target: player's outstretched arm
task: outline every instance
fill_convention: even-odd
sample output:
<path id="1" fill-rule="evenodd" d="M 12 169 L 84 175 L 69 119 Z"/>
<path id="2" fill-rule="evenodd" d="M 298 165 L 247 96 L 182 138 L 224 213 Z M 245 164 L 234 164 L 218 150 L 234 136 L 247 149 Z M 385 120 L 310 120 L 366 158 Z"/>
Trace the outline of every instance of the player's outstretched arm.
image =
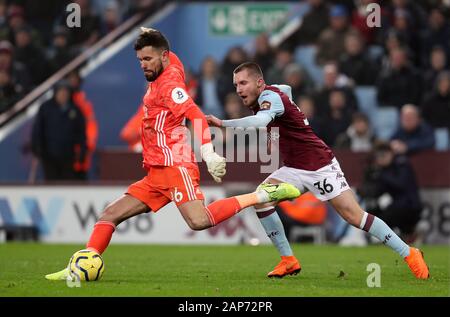
<path id="1" fill-rule="evenodd" d="M 255 128 L 262 127 L 266 127 L 274 118 L 268 113 L 264 112 L 258 112 L 256 115 L 244 117 L 244 118 L 228 120 L 222 120 L 212 115 L 207 115 L 206 118 L 207 121 L 210 125 L 220 127 L 239 127 L 244 128 L 255 127 Z"/>
<path id="2" fill-rule="evenodd" d="M 211 136 L 208 124 L 204 114 L 202 112 L 197 106 L 192 106 L 185 112 L 185 116 L 193 123 L 194 131 L 195 136 L 201 139 L 201 148 L 200 148 L 202 159 L 206 162 L 209 172 L 212 176 L 215 181 L 220 183 L 222 179 L 226 172 L 226 161 L 224 157 L 218 155 L 214 150 L 213 144 L 211 142 Z"/>

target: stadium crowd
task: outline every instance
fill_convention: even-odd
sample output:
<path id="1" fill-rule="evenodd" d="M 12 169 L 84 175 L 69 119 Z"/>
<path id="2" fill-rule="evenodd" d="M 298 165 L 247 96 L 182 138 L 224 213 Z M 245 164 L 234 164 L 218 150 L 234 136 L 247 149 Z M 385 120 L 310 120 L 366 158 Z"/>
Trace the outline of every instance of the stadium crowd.
<path id="1" fill-rule="evenodd" d="M 139 11 L 153 12 L 163 2 L 156 0 L 47 0 L 43 1 L 27 0 L 0 0 L 0 113 L 4 112 L 14 105 L 18 100 L 54 73 L 70 62 L 74 58 L 101 38 L 110 32 L 135 13 Z M 66 18 L 71 11 L 66 11 L 67 5 L 73 3 L 80 5 L 80 23 L 85 27 L 79 28 L 69 28 L 66 24 Z"/>
<path id="2" fill-rule="evenodd" d="M 242 62 L 252 60 L 261 65 L 267 83 L 283 83 L 291 86 L 294 100 L 307 115 L 316 133 L 330 146 L 358 151 L 370 151 L 376 139 L 392 139 L 391 145 L 396 154 L 411 154 L 435 147 L 435 129 L 444 130 L 448 136 L 450 125 L 450 74 L 449 70 L 450 42 L 449 6 L 443 1 L 416 1 L 404 0 L 378 1 L 381 6 L 381 27 L 368 27 L 366 22 L 367 14 L 366 5 L 377 1 L 360 0 L 356 1 L 336 1 L 308 0 L 311 8 L 303 18 L 301 26 L 278 47 L 271 47 L 267 34 L 258 34 L 251 48 L 236 46 L 228 51 L 223 61 L 216 61 L 211 56 L 205 59 L 197 77 L 191 77 L 191 92 L 205 112 L 224 118 L 235 118 L 246 114 L 235 112 L 247 110 L 233 107 L 234 88 L 230 79 L 233 69 Z M 398 125 L 386 138 L 385 131 L 378 131 L 372 124 L 377 121 L 375 109 L 391 109 L 392 116 L 399 117 Z M 356 89 L 371 86 L 376 93 L 374 109 L 365 110 L 364 99 L 357 97 Z M 298 52 L 311 48 L 315 54 L 312 64 L 298 56 Z M 311 68 L 319 73 L 320 79 L 308 72 Z"/>
<path id="3" fill-rule="evenodd" d="M 205 112 L 223 118 L 235 118 L 245 114 L 246 110 L 238 106 L 231 78 L 232 70 L 242 62 L 252 60 L 260 64 L 268 83 L 290 84 L 295 101 L 306 113 L 316 133 L 330 146 L 368 152 L 376 138 L 393 138 L 392 146 L 397 153 L 412 153 L 435 146 L 435 128 L 448 135 L 450 127 L 450 74 L 449 70 L 450 40 L 449 5 L 446 1 L 430 0 L 415 1 L 407 0 L 378 1 L 381 7 L 381 27 L 368 27 L 366 5 L 377 1 L 362 0 L 307 0 L 311 8 L 304 16 L 300 27 L 278 47 L 271 47 L 267 33 L 258 35 L 251 47 L 231 47 L 223 60 L 219 61 L 210 56 L 204 60 L 199 70 L 190 70 L 187 75 L 189 92 Z M 92 0 L 60 1 L 0 0 L 0 113 L 5 111 L 28 92 L 138 10 L 155 10 L 161 1 L 143 0 Z M 393 110 L 390 115 L 401 117 L 398 127 L 386 136 L 386 132 L 374 125 L 376 113 L 365 105 L 365 95 L 358 95 L 358 87 L 373 87 L 376 93 L 375 105 L 371 108 Z M 71 2 L 80 4 L 84 28 L 68 28 L 65 23 L 67 13 L 64 8 Z M 399 110 L 406 104 L 416 108 L 416 123 L 405 123 L 411 116 Z M 313 60 L 302 59 L 301 51 L 313 50 Z"/>
<path id="4" fill-rule="evenodd" d="M 381 27 L 368 27 L 366 6 L 376 1 L 362 0 L 338 0 L 332 1 L 308 0 L 310 7 L 299 28 L 277 47 L 271 47 L 267 33 L 255 37 L 253 45 L 231 47 L 221 62 L 210 56 L 205 58 L 199 70 L 188 70 L 187 82 L 189 92 L 206 113 L 225 119 L 236 118 L 248 114 L 236 97 L 231 79 L 233 69 L 244 61 L 253 60 L 262 67 L 267 83 L 281 83 L 290 85 L 296 103 L 306 114 L 315 132 L 330 146 L 358 151 L 370 151 L 377 139 L 391 139 L 391 146 L 396 154 L 411 154 L 436 147 L 435 135 L 450 134 L 450 74 L 449 70 L 450 40 L 449 7 L 445 1 L 421 1 L 401 0 L 381 1 Z M 0 113 L 6 110 L 27 93 L 138 10 L 155 10 L 159 1 L 143 0 L 75 0 L 81 8 L 83 28 L 68 28 L 65 23 L 67 13 L 64 9 L 71 1 L 0 0 Z M 391 109 L 390 115 L 401 120 L 389 120 L 399 125 L 387 132 L 375 125 L 379 114 L 373 109 Z M 366 104 L 371 104 L 364 94 L 358 94 L 359 87 L 371 87 L 377 93 L 371 110 Z M 312 60 L 302 58 L 301 52 L 312 49 Z"/>

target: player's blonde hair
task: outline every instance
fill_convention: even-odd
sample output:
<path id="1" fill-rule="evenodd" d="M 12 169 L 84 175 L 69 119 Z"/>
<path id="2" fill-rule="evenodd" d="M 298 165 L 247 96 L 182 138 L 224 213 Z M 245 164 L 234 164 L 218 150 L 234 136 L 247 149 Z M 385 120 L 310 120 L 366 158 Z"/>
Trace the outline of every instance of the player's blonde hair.
<path id="1" fill-rule="evenodd" d="M 241 64 L 234 69 L 233 74 L 235 74 L 247 69 L 250 74 L 255 75 L 257 76 L 255 77 L 259 77 L 263 78 L 263 73 L 260 67 L 257 63 L 251 62 L 246 62 Z"/>

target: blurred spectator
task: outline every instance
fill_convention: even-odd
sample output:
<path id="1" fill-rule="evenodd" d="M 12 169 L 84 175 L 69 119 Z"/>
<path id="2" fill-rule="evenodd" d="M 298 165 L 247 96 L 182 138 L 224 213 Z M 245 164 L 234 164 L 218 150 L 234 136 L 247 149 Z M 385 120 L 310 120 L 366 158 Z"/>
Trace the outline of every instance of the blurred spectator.
<path id="1" fill-rule="evenodd" d="M 225 116 L 226 119 L 238 119 L 244 116 L 247 111 L 243 106 L 240 98 L 237 94 L 233 92 L 234 93 L 230 93 L 226 96 L 225 101 L 224 107 L 226 115 Z"/>
<path id="2" fill-rule="evenodd" d="M 185 78 L 186 88 L 189 95 L 193 100 L 196 100 L 198 92 L 198 86 L 199 84 L 197 79 L 195 75 L 190 68 L 186 68 L 185 71 Z"/>
<path id="3" fill-rule="evenodd" d="M 407 1 L 401 0 L 395 5 L 387 5 L 382 13 L 386 13 L 387 19 L 384 20 L 382 26 L 379 30 L 377 35 L 379 43 L 382 43 L 385 47 L 385 54 L 389 55 L 392 50 L 400 47 L 404 48 L 411 62 L 416 66 L 420 66 L 420 54 L 419 50 L 420 46 L 419 28 L 417 25 L 417 21 L 411 12 L 417 9 L 409 9 Z M 419 6 L 418 16 L 424 14 Z M 416 4 L 412 2 L 411 7 L 416 8 Z M 423 22 L 419 22 L 420 25 Z"/>
<path id="4" fill-rule="evenodd" d="M 86 180 L 88 171 L 89 171 L 92 163 L 92 156 L 95 151 L 98 137 L 98 125 L 95 116 L 94 108 L 91 101 L 87 99 L 86 93 L 81 89 L 82 79 L 77 71 L 73 71 L 68 75 L 67 79 L 70 85 L 72 93 L 72 100 L 76 107 L 77 106 L 84 118 L 85 124 L 86 146 L 86 154 L 84 160 L 75 162 L 74 167 L 76 177 L 81 180 Z"/>
<path id="5" fill-rule="evenodd" d="M 120 8 L 118 3 L 114 0 L 110 0 L 103 9 L 101 17 L 100 33 L 102 37 L 103 36 L 109 33 L 121 24 L 122 18 Z"/>
<path id="6" fill-rule="evenodd" d="M 422 120 L 418 109 L 415 105 L 407 104 L 401 108 L 400 119 L 400 125 L 394 134 L 391 139 L 391 147 L 395 154 L 413 154 L 428 149 L 433 149 L 435 142 L 434 130 L 429 125 L 429 124 Z"/>
<path id="7" fill-rule="evenodd" d="M 0 70 L 0 114 L 8 110 L 19 100 L 20 94 L 20 90 L 17 86 L 12 83 L 11 78 L 8 72 L 4 70 Z"/>
<path id="8" fill-rule="evenodd" d="M 70 47 L 68 39 L 68 32 L 65 26 L 57 26 L 53 34 L 53 39 L 52 43 L 47 50 L 46 55 L 50 66 L 50 70 L 52 74 L 60 69 L 66 65 L 72 60 L 76 57 L 76 53 L 74 49 Z"/>
<path id="9" fill-rule="evenodd" d="M 43 43 L 41 36 L 37 30 L 36 30 L 28 24 L 25 18 L 25 12 L 22 6 L 19 6 L 15 4 L 11 4 L 9 7 L 8 12 L 9 39 L 9 40 L 16 45 L 18 44 L 15 41 L 15 35 L 18 30 L 27 27 L 30 35 L 31 41 L 35 46 L 42 47 Z"/>
<path id="10" fill-rule="evenodd" d="M 227 94 L 225 101 L 224 107 L 225 113 L 225 119 L 238 119 L 252 114 L 249 109 L 243 106 L 241 98 L 234 92 Z M 241 144 L 242 140 L 241 136 L 246 133 L 241 129 L 226 129 L 222 135 L 225 142 L 233 139 L 233 144 L 237 147 L 242 147 L 249 148 L 251 142 L 256 148 L 258 141 L 250 138 L 245 138 L 245 142 Z M 216 139 L 219 136 L 215 136 Z"/>
<path id="11" fill-rule="evenodd" d="M 26 66 L 18 62 L 13 60 L 13 47 L 10 42 L 6 41 L 0 41 L 0 71 L 6 71 L 10 75 L 10 79 L 12 83 L 16 86 L 18 90 L 24 93 L 28 91 L 31 87 L 31 80 L 27 70 Z"/>
<path id="12" fill-rule="evenodd" d="M 46 180 L 64 180 L 77 179 L 73 167 L 76 162 L 83 162 L 85 158 L 86 146 L 85 121 L 81 112 L 73 103 L 71 99 L 71 92 L 69 83 L 65 81 L 61 81 L 56 85 L 55 90 L 54 97 L 50 100 L 41 105 L 33 126 L 32 135 L 32 148 L 33 154 L 41 161 Z"/>
<path id="13" fill-rule="evenodd" d="M 422 57 L 425 63 L 426 62 L 430 53 L 430 50 L 436 46 L 442 47 L 447 54 L 447 59 L 450 52 L 450 25 L 448 21 L 448 17 L 445 16 L 443 9 L 436 7 L 431 10 L 428 16 L 428 27 L 422 33 L 422 41 L 421 45 L 422 49 Z"/>
<path id="14" fill-rule="evenodd" d="M 409 16 L 410 22 L 409 21 L 411 31 L 416 33 L 419 29 L 424 27 L 426 22 L 426 14 L 424 10 L 418 5 L 416 0 L 392 0 L 390 5 L 386 8 L 393 21 L 395 14 L 395 12 L 399 10 L 405 11 L 408 16 Z"/>
<path id="15" fill-rule="evenodd" d="M 408 61 L 408 65 L 412 64 L 411 60 L 415 60 L 416 53 L 409 48 L 407 44 L 407 40 L 400 34 L 396 30 L 390 29 L 383 41 L 383 47 L 384 51 L 382 55 L 376 59 L 376 63 L 378 68 L 379 68 L 376 74 L 376 81 L 381 75 L 384 70 L 388 70 L 392 68 L 391 54 L 397 50 L 401 50 L 405 52 L 405 55 Z"/>
<path id="16" fill-rule="evenodd" d="M 337 89 L 330 91 L 328 104 L 329 108 L 328 112 L 324 118 L 324 125 L 326 128 L 326 132 L 324 141 L 328 145 L 332 147 L 335 145 L 336 139 L 338 135 L 346 131 L 350 125 L 353 111 L 348 105 L 346 95 L 344 91 Z"/>
<path id="17" fill-rule="evenodd" d="M 419 52 L 419 40 L 418 33 L 410 31 L 413 29 L 412 25 L 413 23 L 412 18 L 407 10 L 398 8 L 393 13 L 393 17 L 394 17 L 392 29 L 399 35 L 410 51 L 415 52 Z M 420 65 L 420 58 L 419 54 L 414 54 L 414 56 L 409 56 L 411 61 L 416 65 Z"/>
<path id="18" fill-rule="evenodd" d="M 125 0 L 125 4 L 129 6 L 128 11 L 125 17 L 129 17 L 139 12 L 143 12 L 147 14 L 149 16 L 154 12 L 160 7 L 165 4 L 166 1 L 160 0 Z"/>
<path id="19" fill-rule="evenodd" d="M 291 51 L 292 51 L 299 45 L 315 44 L 316 41 L 322 31 L 326 29 L 329 25 L 329 14 L 328 7 L 325 0 L 308 0 L 309 6 L 310 4 L 310 9 L 303 17 L 301 25 L 283 44 L 288 45 Z"/>
<path id="20" fill-rule="evenodd" d="M 120 133 L 120 139 L 128 143 L 128 148 L 133 151 L 138 153 L 142 153 L 141 131 L 141 127 L 142 119 L 144 115 L 143 105 L 141 104 L 135 114 L 130 118 L 122 129 Z"/>
<path id="21" fill-rule="evenodd" d="M 384 55 L 380 58 L 383 60 L 379 63 L 384 67 L 390 66 L 389 56 L 392 51 L 396 49 L 404 49 L 407 53 L 408 56 L 415 54 L 407 47 L 407 42 L 402 35 L 393 29 L 390 29 L 381 40 L 383 45 L 384 51 Z"/>
<path id="22" fill-rule="evenodd" d="M 277 48 L 275 54 L 275 60 L 272 64 L 274 65 L 269 69 L 265 75 L 266 81 L 269 84 L 278 84 L 282 83 L 283 79 L 283 73 L 286 67 L 290 64 L 294 62 L 294 58 L 292 52 L 289 48 L 285 46 L 280 46 L 282 47 Z"/>
<path id="23" fill-rule="evenodd" d="M 337 64 L 335 62 L 331 62 L 326 64 L 323 68 L 324 79 L 323 82 L 324 82 L 323 87 L 316 91 L 314 95 L 314 100 L 316 107 L 316 114 L 322 118 L 328 111 L 329 97 L 331 90 L 339 89 L 345 93 L 346 101 L 347 105 L 352 111 L 356 111 L 358 108 L 357 100 L 352 87 L 351 88 L 352 83 L 346 75 L 340 74 Z"/>
<path id="24" fill-rule="evenodd" d="M 372 161 L 371 165 L 365 170 L 363 183 L 358 192 L 364 200 L 367 208 L 372 213 L 387 223 L 390 227 L 399 229 L 402 238 L 408 243 L 412 243 L 415 239 L 415 228 L 421 216 L 422 206 L 414 171 L 407 158 L 402 155 L 396 156 L 388 144 L 381 143 L 374 149 Z"/>
<path id="25" fill-rule="evenodd" d="M 266 73 L 272 64 L 275 57 L 275 53 L 270 45 L 269 40 L 267 33 L 262 33 L 257 35 L 255 39 L 255 51 L 253 57 L 253 61 L 260 65 L 262 72 Z"/>
<path id="26" fill-rule="evenodd" d="M 374 64 L 368 57 L 364 49 L 363 40 L 359 34 L 352 33 L 345 36 L 345 53 L 341 55 L 339 62 L 339 68 L 342 73 L 353 79 L 356 85 L 373 85 L 375 82 L 375 78 L 374 74 L 376 71 Z"/>
<path id="27" fill-rule="evenodd" d="M 323 119 L 315 115 L 316 110 L 314 102 L 312 98 L 308 96 L 300 96 L 297 100 L 297 104 L 300 109 L 304 114 L 315 134 L 324 140 L 324 134 L 326 130 Z"/>
<path id="28" fill-rule="evenodd" d="M 380 1 L 370 0 L 356 0 L 355 2 L 356 6 L 355 10 L 353 10 L 351 18 L 351 23 L 353 27 L 359 31 L 361 35 L 364 39 L 367 44 L 374 44 L 375 40 L 375 36 L 378 28 L 370 27 L 367 22 L 368 15 L 372 12 L 368 10 L 367 6 L 372 3 L 377 3 Z M 384 9 L 385 8 L 381 7 L 381 13 L 382 17 L 381 21 L 381 25 L 385 25 L 384 16 Z"/>
<path id="29" fill-rule="evenodd" d="M 204 59 L 201 66 L 201 72 L 198 84 L 198 88 L 196 100 L 197 104 L 202 108 L 203 112 L 207 114 L 211 114 L 219 118 L 224 118 L 224 111 L 222 103 L 220 99 L 219 91 L 219 76 L 218 67 L 214 58 L 209 56 Z M 232 73 L 228 79 L 230 81 L 232 81 Z"/>
<path id="30" fill-rule="evenodd" d="M 344 149 L 348 149 L 354 152 L 369 152 L 371 151 L 376 140 L 372 130 L 370 124 L 368 117 L 364 114 L 359 112 L 355 112 L 352 117 L 352 123 L 348 128 L 345 133 L 338 135 L 336 139 L 335 148 Z"/>
<path id="31" fill-rule="evenodd" d="M 219 93 L 219 97 L 222 103 L 225 101 L 227 94 L 235 91 L 232 78 L 233 78 L 233 72 L 236 67 L 248 60 L 247 54 L 241 46 L 235 46 L 230 49 L 227 53 L 223 62 L 220 68 L 219 79 L 219 87 L 218 85 Z"/>
<path id="32" fill-rule="evenodd" d="M 9 32 L 7 20 L 7 4 L 6 0 L 0 0 L 0 41 L 7 40 L 8 40 Z"/>
<path id="33" fill-rule="evenodd" d="M 14 56 L 16 60 L 24 64 L 27 68 L 32 81 L 33 85 L 37 85 L 47 79 L 50 74 L 48 63 L 45 55 L 42 49 L 32 42 L 31 37 L 31 31 L 28 26 L 24 26 L 19 28 L 15 30 L 15 39 L 16 47 Z"/>
<path id="34" fill-rule="evenodd" d="M 450 71 L 445 71 L 440 73 L 435 82 L 435 88 L 433 91 L 425 100 L 422 107 L 422 114 L 425 120 L 434 128 L 440 128 L 444 127 L 448 128 L 450 133 Z"/>
<path id="35" fill-rule="evenodd" d="M 413 103 L 417 104 L 421 98 L 421 91 L 422 87 L 420 75 L 414 67 L 410 65 L 405 49 L 401 48 L 396 48 L 390 52 L 389 57 L 390 65 L 383 68 L 377 80 L 378 95 L 377 96 L 380 106 L 395 106 L 399 108 L 406 103 Z"/>
<path id="36" fill-rule="evenodd" d="M 447 60 L 446 53 L 442 47 L 436 45 L 431 51 L 429 58 L 429 63 L 430 67 L 425 71 L 423 75 L 424 81 L 424 95 L 428 94 L 434 91 L 435 86 L 437 77 L 440 72 L 444 71 L 447 67 Z"/>
<path id="37" fill-rule="evenodd" d="M 47 0 L 43 1 L 29 0 L 14 0 L 14 2 L 20 3 L 23 7 L 27 24 L 31 25 L 38 35 L 39 42 L 35 42 L 35 34 L 32 33 L 33 42 L 39 46 L 44 47 L 51 43 L 52 32 L 58 18 L 60 18 L 62 13 L 65 13 L 66 8 L 69 3 L 74 2 L 71 0 Z"/>
<path id="38" fill-rule="evenodd" d="M 119 16 L 123 18 L 125 15 L 130 9 L 131 2 L 135 1 L 134 0 L 130 1 L 131 0 L 93 0 L 92 4 L 94 12 L 105 12 L 109 7 L 113 6 L 117 6 L 118 8 Z"/>
<path id="39" fill-rule="evenodd" d="M 308 94 L 312 91 L 312 83 L 305 70 L 296 63 L 290 63 L 285 69 L 283 73 L 283 79 L 282 83 L 290 86 L 291 88 L 293 99 L 295 99 L 303 95 Z"/>
<path id="40" fill-rule="evenodd" d="M 91 2 L 90 0 L 74 0 L 72 1 L 80 6 L 81 15 L 80 19 L 80 23 L 83 27 L 77 27 L 69 28 L 69 34 L 71 42 L 76 48 L 82 50 L 86 49 L 94 44 L 99 39 L 100 35 L 101 20 L 99 16 L 93 12 Z"/>
<path id="41" fill-rule="evenodd" d="M 317 44 L 316 64 L 323 65 L 327 62 L 334 60 L 338 60 L 341 55 L 345 51 L 344 46 L 344 41 L 346 36 L 351 33 L 355 33 L 359 32 L 349 24 L 348 17 L 348 13 L 345 7 L 341 5 L 334 5 L 330 11 L 330 27 L 321 32 Z"/>

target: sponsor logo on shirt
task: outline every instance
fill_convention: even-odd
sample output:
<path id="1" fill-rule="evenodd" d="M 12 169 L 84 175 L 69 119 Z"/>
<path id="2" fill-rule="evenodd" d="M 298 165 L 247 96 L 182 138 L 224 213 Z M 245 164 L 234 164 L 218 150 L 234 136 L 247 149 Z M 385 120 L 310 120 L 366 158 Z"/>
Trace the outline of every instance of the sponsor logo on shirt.
<path id="1" fill-rule="evenodd" d="M 272 104 L 268 101 L 263 101 L 261 105 L 260 104 L 260 109 L 262 110 L 266 110 L 270 109 L 271 105 Z"/>
<path id="2" fill-rule="evenodd" d="M 172 90 L 171 96 L 173 101 L 178 104 L 181 104 L 188 100 L 188 95 L 184 89 L 177 87 Z"/>

